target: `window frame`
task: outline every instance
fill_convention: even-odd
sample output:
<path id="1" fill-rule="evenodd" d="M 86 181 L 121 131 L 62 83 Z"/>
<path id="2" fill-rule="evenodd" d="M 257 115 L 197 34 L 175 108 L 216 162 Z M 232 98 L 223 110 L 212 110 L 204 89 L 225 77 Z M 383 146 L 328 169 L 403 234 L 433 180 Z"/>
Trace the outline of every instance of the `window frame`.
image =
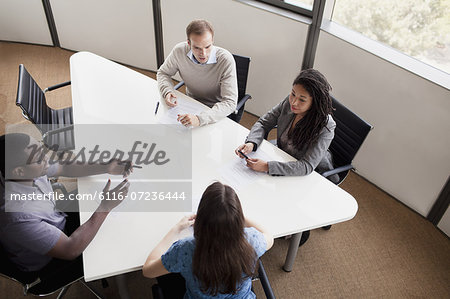
<path id="1" fill-rule="evenodd" d="M 335 4 L 335 0 L 326 0 L 321 28 L 321 30 L 334 36 L 386 61 L 435 84 L 450 91 L 450 74 L 427 63 L 422 61 L 386 44 L 368 37 L 348 27 L 333 21 L 332 18 Z"/>
<path id="2" fill-rule="evenodd" d="M 302 15 L 305 16 L 312 18 L 313 14 L 313 10 L 311 8 L 311 10 L 298 6 L 287 3 L 282 0 L 256 0 L 256 1 L 268 4 L 273 6 L 291 11 Z"/>

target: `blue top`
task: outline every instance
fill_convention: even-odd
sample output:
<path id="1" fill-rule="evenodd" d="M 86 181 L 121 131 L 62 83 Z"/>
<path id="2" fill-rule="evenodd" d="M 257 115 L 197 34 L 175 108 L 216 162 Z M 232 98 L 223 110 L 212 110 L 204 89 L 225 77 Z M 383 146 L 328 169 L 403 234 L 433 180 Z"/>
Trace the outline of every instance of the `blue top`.
<path id="1" fill-rule="evenodd" d="M 193 236 L 176 241 L 162 257 L 162 262 L 164 266 L 169 272 L 175 273 L 179 273 L 186 279 L 186 288 L 187 290 L 184 298 L 256 298 L 255 294 L 251 291 L 251 278 L 247 278 L 239 285 L 237 294 L 233 295 L 229 294 L 224 294 L 218 293 L 218 295 L 214 297 L 203 293 L 200 288 L 199 282 L 192 272 L 192 262 L 195 245 L 195 240 Z M 245 235 L 247 240 L 254 249 L 258 258 L 264 254 L 267 247 L 266 242 L 262 233 L 252 227 L 244 228 Z"/>

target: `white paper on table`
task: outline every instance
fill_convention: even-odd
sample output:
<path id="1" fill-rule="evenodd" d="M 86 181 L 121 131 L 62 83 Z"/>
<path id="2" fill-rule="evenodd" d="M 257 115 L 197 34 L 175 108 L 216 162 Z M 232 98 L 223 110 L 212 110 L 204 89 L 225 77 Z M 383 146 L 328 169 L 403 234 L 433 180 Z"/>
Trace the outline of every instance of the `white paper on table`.
<path id="1" fill-rule="evenodd" d="M 246 166 L 246 160 L 239 158 L 237 155 L 236 158 L 233 162 L 226 165 L 220 168 L 219 172 L 221 176 L 227 184 L 237 191 L 248 185 L 253 183 L 257 179 L 267 175 L 266 173 L 258 172 L 253 170 Z M 267 153 L 261 150 L 258 151 L 254 152 L 246 155 L 250 158 L 257 158 L 266 161 L 270 161 L 274 159 Z"/>
<path id="2" fill-rule="evenodd" d="M 159 123 L 164 124 L 177 124 L 184 127 L 181 123 L 177 121 L 178 114 L 194 114 L 194 115 L 198 114 L 206 109 L 203 105 L 197 102 L 184 100 L 185 99 L 177 99 L 178 103 L 176 107 L 170 108 L 159 118 Z"/>

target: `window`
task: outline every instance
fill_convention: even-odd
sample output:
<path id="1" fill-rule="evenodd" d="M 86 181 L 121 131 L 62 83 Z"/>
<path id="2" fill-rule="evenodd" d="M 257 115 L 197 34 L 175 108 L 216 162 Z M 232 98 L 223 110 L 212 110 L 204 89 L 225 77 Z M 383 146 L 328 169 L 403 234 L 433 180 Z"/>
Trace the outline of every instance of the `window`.
<path id="1" fill-rule="evenodd" d="M 333 21 L 357 31 L 370 38 L 386 44 L 402 52 L 445 72 L 450 74 L 450 0 L 404 0 L 400 1 L 384 0 L 335 0 L 335 4 L 332 19 Z"/>
<path id="2" fill-rule="evenodd" d="M 315 0 L 284 0 L 284 2 L 289 4 L 292 5 L 305 8 L 305 9 L 312 10 L 313 2 Z"/>
<path id="3" fill-rule="evenodd" d="M 295 12 L 299 13 L 305 16 L 312 17 L 312 8 L 314 0 L 260 0 L 258 1 L 266 3 Z"/>

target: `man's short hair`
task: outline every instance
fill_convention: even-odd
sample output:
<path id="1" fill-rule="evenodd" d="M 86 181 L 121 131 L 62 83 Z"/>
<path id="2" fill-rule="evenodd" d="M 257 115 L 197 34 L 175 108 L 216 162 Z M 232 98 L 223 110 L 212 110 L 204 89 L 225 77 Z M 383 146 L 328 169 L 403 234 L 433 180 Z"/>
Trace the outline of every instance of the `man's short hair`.
<path id="1" fill-rule="evenodd" d="M 192 34 L 198 35 L 202 35 L 204 33 L 208 31 L 210 32 L 213 37 L 214 35 L 214 31 L 212 26 L 211 23 L 206 20 L 194 20 L 189 23 L 189 24 L 186 29 L 187 38 L 189 39 Z"/>
<path id="2" fill-rule="evenodd" d="M 0 167 L 1 173 L 4 178 L 9 175 L 10 171 L 16 167 L 25 165 L 28 158 L 28 155 L 24 152 L 30 143 L 30 136 L 26 134 L 20 133 L 11 133 L 9 134 L 0 136 Z M 8 174 L 5 174 L 6 170 L 8 170 Z"/>

